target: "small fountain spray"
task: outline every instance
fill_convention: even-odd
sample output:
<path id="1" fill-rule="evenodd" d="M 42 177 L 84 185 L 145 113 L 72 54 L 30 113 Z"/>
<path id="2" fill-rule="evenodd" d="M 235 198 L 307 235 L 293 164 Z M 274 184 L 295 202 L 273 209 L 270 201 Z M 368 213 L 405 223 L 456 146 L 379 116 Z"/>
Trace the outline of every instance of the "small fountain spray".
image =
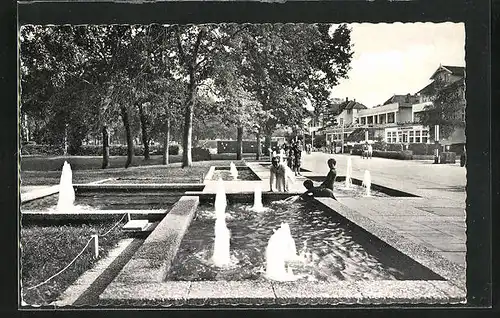
<path id="1" fill-rule="evenodd" d="M 263 206 L 262 199 L 262 190 L 260 187 L 256 187 L 255 189 L 254 196 L 254 204 L 251 210 L 257 212 L 262 212 L 266 210 Z"/>
<path id="2" fill-rule="evenodd" d="M 236 180 L 238 176 L 238 171 L 234 163 L 232 161 L 230 164 L 230 170 L 231 176 L 232 176 L 234 180 Z"/>
<path id="3" fill-rule="evenodd" d="M 57 207 L 57 212 L 67 212 L 71 211 L 74 207 L 75 195 L 74 189 L 72 183 L 72 172 L 70 164 L 65 161 L 62 170 L 59 189 L 59 197 Z"/>
<path id="4" fill-rule="evenodd" d="M 352 185 L 352 162 L 350 157 L 348 157 L 347 162 L 346 176 L 345 183 L 345 187 L 346 189 L 350 189 Z"/>
<path id="5" fill-rule="evenodd" d="M 215 202 L 215 213 L 216 217 L 215 226 L 215 236 L 214 249 L 213 253 L 212 260 L 215 265 L 219 267 L 223 267 L 229 265 L 231 260 L 230 257 L 230 232 L 226 225 L 225 214 L 226 204 L 227 206 L 225 191 L 223 185 L 222 179 L 219 179 L 219 183 L 216 195 Z"/>
<path id="6" fill-rule="evenodd" d="M 290 267 L 287 267 L 285 262 L 290 261 L 298 260 L 295 242 L 291 234 L 289 225 L 286 223 L 282 223 L 280 228 L 274 232 L 269 241 L 266 250 L 266 277 L 273 280 L 280 281 L 288 281 L 296 279 Z"/>
<path id="7" fill-rule="evenodd" d="M 371 196 L 371 176 L 369 171 L 367 170 L 365 170 L 363 181 L 362 185 L 366 188 L 366 196 Z"/>

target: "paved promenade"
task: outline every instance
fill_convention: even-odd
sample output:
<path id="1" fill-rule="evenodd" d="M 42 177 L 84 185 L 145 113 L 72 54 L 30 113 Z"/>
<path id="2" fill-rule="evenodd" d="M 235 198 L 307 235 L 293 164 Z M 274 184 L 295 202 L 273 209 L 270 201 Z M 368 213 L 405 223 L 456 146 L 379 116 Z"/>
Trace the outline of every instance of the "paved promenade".
<path id="1" fill-rule="evenodd" d="M 417 243 L 437 252 L 451 261 L 465 267 L 466 236 L 465 231 L 466 169 L 456 164 L 444 164 L 436 165 L 428 161 L 410 161 L 394 160 L 379 158 L 363 159 L 359 156 L 335 154 L 314 153 L 303 157 L 303 167 L 311 171 L 315 175 L 326 175 L 328 169 L 326 162 L 328 158 L 334 157 L 337 162 L 337 174 L 341 176 L 345 175 L 348 157 L 352 159 L 353 178 L 363 180 L 364 170 L 369 170 L 374 184 L 378 184 L 411 193 L 420 196 L 419 198 L 364 198 L 360 199 L 352 198 L 339 198 L 339 202 L 355 210 L 376 222 L 393 230 Z"/>

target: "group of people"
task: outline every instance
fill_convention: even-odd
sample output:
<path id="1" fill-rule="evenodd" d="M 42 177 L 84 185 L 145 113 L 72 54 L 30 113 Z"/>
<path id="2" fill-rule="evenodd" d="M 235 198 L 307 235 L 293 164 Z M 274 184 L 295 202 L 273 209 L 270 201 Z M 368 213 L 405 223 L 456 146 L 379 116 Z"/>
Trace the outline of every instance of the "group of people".
<path id="1" fill-rule="evenodd" d="M 294 142 L 290 145 L 286 144 L 286 143 L 279 149 L 279 153 L 275 151 L 272 151 L 272 162 L 275 158 L 280 163 L 285 162 L 286 160 L 286 165 L 294 172 L 295 176 L 301 176 L 300 170 L 302 158 L 303 147 L 302 143 L 299 139 L 298 141 Z"/>
<path id="2" fill-rule="evenodd" d="M 365 142 L 364 146 L 363 144 L 362 154 L 362 158 L 365 159 L 370 159 L 372 158 L 373 150 L 372 145 L 367 142 Z"/>
<path id="3" fill-rule="evenodd" d="M 300 196 L 301 199 L 306 200 L 316 197 L 330 197 L 335 199 L 333 188 L 337 173 L 335 168 L 336 164 L 336 160 L 332 158 L 327 161 L 329 171 L 324 182 L 320 185 L 315 187 L 313 182 L 308 179 L 303 184 L 307 191 Z M 288 170 L 283 161 L 277 156 L 273 156 L 270 171 L 270 191 L 273 192 L 275 188 L 279 192 L 289 192 L 287 169 Z M 296 167 L 300 170 L 300 160 Z M 295 176 L 297 173 L 294 166 Z M 294 160 L 297 160 L 296 156 Z"/>

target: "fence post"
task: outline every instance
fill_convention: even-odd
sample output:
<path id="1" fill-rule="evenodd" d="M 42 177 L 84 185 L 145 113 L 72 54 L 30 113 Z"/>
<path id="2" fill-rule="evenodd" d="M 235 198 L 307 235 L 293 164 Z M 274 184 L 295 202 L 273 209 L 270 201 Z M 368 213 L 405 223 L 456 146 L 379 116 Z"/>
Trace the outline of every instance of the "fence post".
<path id="1" fill-rule="evenodd" d="M 92 236 L 94 240 L 94 254 L 95 258 L 98 258 L 99 256 L 99 250 L 98 235 L 96 234 L 94 235 L 92 235 Z"/>

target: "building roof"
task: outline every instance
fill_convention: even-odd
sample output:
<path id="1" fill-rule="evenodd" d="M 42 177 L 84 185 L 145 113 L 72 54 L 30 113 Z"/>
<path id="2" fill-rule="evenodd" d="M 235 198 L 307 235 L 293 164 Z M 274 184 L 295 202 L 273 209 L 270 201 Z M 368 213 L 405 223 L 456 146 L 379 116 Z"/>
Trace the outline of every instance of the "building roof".
<path id="1" fill-rule="evenodd" d="M 364 105 L 354 100 L 347 100 L 339 104 L 334 104 L 330 107 L 329 112 L 330 114 L 339 115 L 342 111 L 346 110 L 359 109 L 366 109 L 368 108 Z"/>
<path id="2" fill-rule="evenodd" d="M 408 94 L 406 95 L 395 95 L 397 94 L 394 95 L 382 104 L 385 105 L 394 103 L 398 103 L 401 105 L 408 104 L 410 105 L 418 101 L 418 97 L 415 95 Z"/>
<path id="3" fill-rule="evenodd" d="M 436 74 L 443 70 L 453 75 L 458 76 L 464 77 L 465 75 L 465 67 L 455 66 L 447 66 L 441 65 L 433 74 L 430 78 L 432 80 L 435 78 Z"/>

